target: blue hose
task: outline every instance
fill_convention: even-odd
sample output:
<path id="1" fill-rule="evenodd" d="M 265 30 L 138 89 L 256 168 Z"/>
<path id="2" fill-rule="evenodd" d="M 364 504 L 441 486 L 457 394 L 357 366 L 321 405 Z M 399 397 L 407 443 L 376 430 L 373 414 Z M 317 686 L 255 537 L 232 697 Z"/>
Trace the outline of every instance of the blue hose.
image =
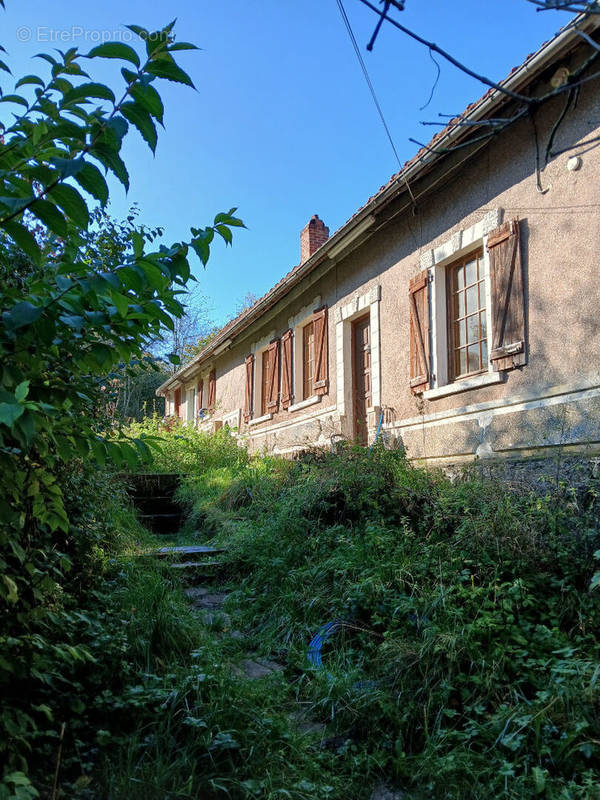
<path id="1" fill-rule="evenodd" d="M 380 434 L 384 416 L 384 414 L 383 409 L 380 413 L 380 416 L 377 428 L 375 437 L 370 447 L 369 446 L 369 450 L 370 452 L 373 448 Z"/>
<path id="2" fill-rule="evenodd" d="M 337 619 L 322 626 L 310 642 L 307 655 L 308 660 L 312 666 L 319 668 L 323 667 L 321 652 L 324 643 L 342 627 L 342 623 Z"/>

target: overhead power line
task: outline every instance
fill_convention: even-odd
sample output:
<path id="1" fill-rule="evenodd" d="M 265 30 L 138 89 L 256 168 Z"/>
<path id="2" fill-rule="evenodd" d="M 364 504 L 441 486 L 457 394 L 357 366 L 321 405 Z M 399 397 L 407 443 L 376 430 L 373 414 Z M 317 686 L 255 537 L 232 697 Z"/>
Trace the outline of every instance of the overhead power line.
<path id="1" fill-rule="evenodd" d="M 388 126 L 365 63 L 360 52 L 354 33 L 344 7 L 342 0 L 337 0 L 337 4 L 343 21 L 352 44 L 357 58 L 378 113 L 396 159 L 400 168 L 402 165 Z"/>

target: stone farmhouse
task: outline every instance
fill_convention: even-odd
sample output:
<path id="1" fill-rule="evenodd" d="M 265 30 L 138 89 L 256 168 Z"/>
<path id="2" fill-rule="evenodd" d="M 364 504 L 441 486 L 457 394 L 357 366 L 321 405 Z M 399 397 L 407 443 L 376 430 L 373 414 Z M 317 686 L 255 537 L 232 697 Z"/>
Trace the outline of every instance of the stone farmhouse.
<path id="1" fill-rule="evenodd" d="M 254 450 L 289 456 L 312 446 L 330 447 L 344 437 L 368 444 L 379 434 L 389 446 L 404 446 L 410 459 L 441 466 L 475 459 L 540 457 L 557 451 L 591 457 L 600 450 L 600 216 L 600 54 L 598 48 L 600 18 L 596 15 L 566 28 L 530 56 L 503 81 L 448 124 L 333 235 L 316 214 L 301 232 L 301 262 L 250 308 L 226 325 L 202 352 L 171 376 L 156 392 L 166 398 L 167 412 L 209 431 L 227 425 Z"/>

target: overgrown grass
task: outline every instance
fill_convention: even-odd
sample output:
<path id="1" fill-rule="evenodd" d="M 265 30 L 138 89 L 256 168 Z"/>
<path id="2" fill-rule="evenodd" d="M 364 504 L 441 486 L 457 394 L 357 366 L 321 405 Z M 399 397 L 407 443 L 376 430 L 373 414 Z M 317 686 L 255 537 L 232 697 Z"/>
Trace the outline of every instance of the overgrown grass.
<path id="1" fill-rule="evenodd" d="M 596 485 L 583 492 L 563 486 L 542 497 L 469 474 L 453 483 L 440 474 L 412 468 L 399 453 L 348 448 L 338 455 L 312 454 L 297 462 L 248 457 L 225 432 L 213 440 L 182 430 L 167 435 L 170 456 L 158 455 L 155 465 L 185 474 L 179 496 L 189 510 L 189 533 L 226 545 L 222 586 L 231 592 L 226 609 L 243 640 L 206 625 L 184 597 L 181 576 L 149 558 L 129 555 L 149 548 L 153 538 L 139 529 L 123 504 L 112 510 L 111 524 L 122 525 L 127 535 L 106 532 L 92 502 L 93 481 L 72 489 L 89 500 L 91 517 L 81 524 L 109 541 L 95 561 L 95 544 L 80 555 L 98 571 L 95 584 L 90 570 L 77 607 L 71 607 L 71 640 L 90 654 L 34 697 L 51 708 L 52 719 L 37 739 L 44 761 L 37 785 L 50 793 L 61 721 L 66 721 L 60 777 L 61 795 L 86 800 L 228 798 L 367 800 L 379 781 L 404 792 L 405 798 L 503 798 L 597 799 L 600 731 L 600 594 L 588 590 L 600 536 Z M 279 659 L 286 670 L 253 683 L 235 668 L 246 657 Z M 341 626 L 323 645 L 323 668 L 309 664 L 308 643 L 323 624 L 335 619 Z M 303 731 L 298 719 L 323 725 L 323 731 Z"/>
<path id="2" fill-rule="evenodd" d="M 250 464 L 218 499 L 197 480 L 188 485 L 189 501 L 197 493 L 196 506 L 228 549 L 229 576 L 239 582 L 238 599 L 244 622 L 262 644 L 265 653 L 274 652 L 286 660 L 298 698 L 310 704 L 314 715 L 328 724 L 328 735 L 339 738 L 335 773 L 353 777 L 349 762 L 366 763 L 414 797 L 513 797 L 598 798 L 599 740 L 599 596 L 588 589 L 600 540 L 596 487 L 579 494 L 564 487 L 546 497 L 508 491 L 506 485 L 472 476 L 453 483 L 442 476 L 411 468 L 399 454 L 348 449 L 342 456 L 316 456 L 298 463 Z M 325 669 L 318 675 L 307 669 L 307 643 L 320 625 L 336 618 L 346 624 L 325 646 Z M 368 796 L 360 780 L 348 796 Z"/>

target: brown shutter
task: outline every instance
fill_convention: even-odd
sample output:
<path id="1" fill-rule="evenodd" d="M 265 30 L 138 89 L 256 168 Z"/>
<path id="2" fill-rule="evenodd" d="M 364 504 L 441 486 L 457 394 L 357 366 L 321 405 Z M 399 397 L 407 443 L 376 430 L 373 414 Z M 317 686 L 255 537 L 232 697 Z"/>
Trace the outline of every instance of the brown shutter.
<path id="1" fill-rule="evenodd" d="M 520 246 L 519 221 L 516 219 L 505 223 L 494 230 L 488 236 L 487 247 L 489 252 L 490 266 L 492 333 L 492 347 L 489 357 L 495 371 L 507 370 L 526 364 L 524 296 L 524 282 Z"/>
<path id="2" fill-rule="evenodd" d="M 315 362 L 313 374 L 313 386 L 314 394 L 319 395 L 327 394 L 328 390 L 328 321 L 327 306 L 317 310 L 313 313 L 315 352 Z"/>
<path id="3" fill-rule="evenodd" d="M 288 329 L 282 336 L 281 341 L 282 366 L 281 377 L 281 403 L 283 409 L 287 409 L 291 403 L 292 391 L 292 330 Z"/>
<path id="4" fill-rule="evenodd" d="M 253 372 L 254 357 L 253 354 L 249 354 L 245 359 L 245 391 L 244 414 L 244 420 L 247 424 L 252 416 L 252 394 Z"/>
<path id="5" fill-rule="evenodd" d="M 267 401 L 267 412 L 272 413 L 277 412 L 279 405 L 279 348 L 280 346 L 279 339 L 275 339 L 270 344 L 268 349 L 269 353 L 269 385 Z"/>
<path id="6" fill-rule="evenodd" d="M 215 406 L 216 400 L 216 370 L 214 369 L 209 373 L 208 384 L 208 405 L 209 409 L 213 410 Z"/>
<path id="7" fill-rule="evenodd" d="M 410 375 L 410 389 L 413 394 L 421 393 L 428 388 L 430 377 L 429 319 L 429 277 L 426 269 L 410 280 L 409 286 L 409 318 L 410 336 L 409 353 Z"/>
<path id="8" fill-rule="evenodd" d="M 197 384 L 197 413 L 203 408 L 203 381 L 200 377 Z"/>
<path id="9" fill-rule="evenodd" d="M 174 395 L 174 416 L 178 417 L 180 416 L 181 396 L 181 388 L 176 388 Z"/>

